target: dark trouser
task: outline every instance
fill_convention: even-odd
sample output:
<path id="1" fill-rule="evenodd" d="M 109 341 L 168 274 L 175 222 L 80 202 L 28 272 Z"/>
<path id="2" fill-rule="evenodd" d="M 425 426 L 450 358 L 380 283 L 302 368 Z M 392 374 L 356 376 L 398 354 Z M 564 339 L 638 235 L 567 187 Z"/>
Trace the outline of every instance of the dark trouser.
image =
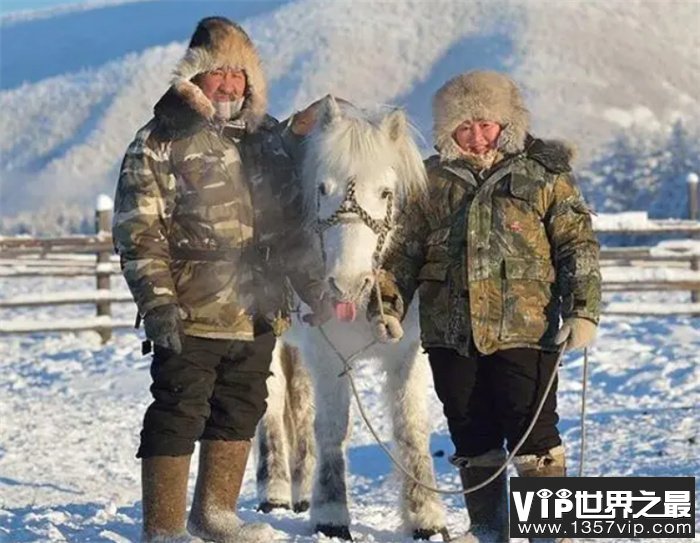
<path id="1" fill-rule="evenodd" d="M 276 337 L 267 328 L 251 342 L 210 339 L 185 336 L 182 353 L 178 354 L 156 346 L 151 367 L 153 403 L 146 410 L 137 457 L 192 455 L 195 442 L 200 439 L 234 441 L 252 439 L 256 426 L 266 409 L 267 388 L 266 384 Z"/>
<path id="2" fill-rule="evenodd" d="M 455 350 L 444 348 L 428 348 L 428 354 L 437 394 L 442 403 L 452 440 L 458 457 L 474 457 L 495 449 L 501 449 L 505 440 L 510 451 L 521 438 L 531 421 L 558 355 L 533 349 L 521 348 L 498 351 L 490 355 L 480 355 L 473 357 L 462 357 Z M 540 454 L 562 443 L 556 426 L 559 420 L 556 410 L 556 397 L 557 381 L 555 380 L 537 422 L 518 454 Z"/>

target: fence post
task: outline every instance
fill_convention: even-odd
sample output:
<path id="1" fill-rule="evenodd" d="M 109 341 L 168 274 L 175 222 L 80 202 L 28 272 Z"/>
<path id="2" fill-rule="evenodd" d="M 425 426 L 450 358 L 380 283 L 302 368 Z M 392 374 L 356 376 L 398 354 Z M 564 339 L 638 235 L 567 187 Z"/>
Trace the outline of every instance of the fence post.
<path id="1" fill-rule="evenodd" d="M 698 186 L 699 179 L 697 173 L 689 173 L 686 179 L 688 186 L 689 218 L 692 220 L 698 221 L 700 217 Z M 691 270 L 700 271 L 700 256 L 697 255 L 692 257 L 691 262 Z M 700 302 L 700 291 L 696 290 L 691 292 L 691 302 L 696 303 Z M 696 239 L 700 237 L 698 234 L 691 236 Z"/>
<path id="2" fill-rule="evenodd" d="M 95 226 L 97 234 L 109 234 L 111 229 L 113 202 L 107 195 L 100 195 L 97 200 Z M 110 290 L 111 262 L 112 250 L 101 250 L 97 252 L 96 269 L 96 284 L 98 291 Z M 98 317 L 103 316 L 112 316 L 110 300 L 98 300 L 96 303 L 96 312 Z M 103 344 L 110 340 L 112 335 L 112 327 L 98 328 Z"/>

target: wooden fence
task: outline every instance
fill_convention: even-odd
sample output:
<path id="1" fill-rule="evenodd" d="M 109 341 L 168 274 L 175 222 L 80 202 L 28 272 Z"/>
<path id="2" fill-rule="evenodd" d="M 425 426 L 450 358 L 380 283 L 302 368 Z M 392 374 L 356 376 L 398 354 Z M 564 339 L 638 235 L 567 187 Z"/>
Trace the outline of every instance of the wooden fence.
<path id="1" fill-rule="evenodd" d="M 0 309 L 78 304 L 95 304 L 97 317 L 48 322 L 31 319 L 0 322 L 0 335 L 40 332 L 96 330 L 105 342 L 111 339 L 112 329 L 133 327 L 134 319 L 122 320 L 112 318 L 112 304 L 133 303 L 130 294 L 124 290 L 112 290 L 111 276 L 120 274 L 118 259 L 113 253 L 110 229 L 112 204 L 109 198 L 102 196 L 98 200 L 95 218 L 96 234 L 58 238 L 0 237 L 0 279 L 36 277 L 95 277 L 96 290 L 24 295 L 11 298 L 0 298 Z M 690 220 L 649 220 L 645 213 L 633 212 L 594 217 L 594 229 L 600 234 L 637 235 L 682 234 L 688 238 L 683 240 L 670 240 L 653 247 L 604 247 L 600 250 L 604 292 L 691 291 L 691 302 L 680 304 L 658 304 L 623 302 L 611 302 L 604 305 L 604 313 L 610 315 L 685 315 L 700 316 L 700 222 L 698 218 L 698 190 L 697 176 L 688 176 Z"/>
<path id="2" fill-rule="evenodd" d="M 36 277 L 64 277 L 68 278 L 95 277 L 96 290 L 24 295 L 12 298 L 0 298 L 0 310 L 9 308 L 83 304 L 95 304 L 96 316 L 92 318 L 76 319 L 63 319 L 56 321 L 37 321 L 33 319 L 20 319 L 0 323 L 0 335 L 40 332 L 56 332 L 93 330 L 99 333 L 104 343 L 111 339 L 113 329 L 134 327 L 134 319 L 124 320 L 114 319 L 112 315 L 112 303 L 133 303 L 131 296 L 127 291 L 112 290 L 111 276 L 120 274 L 118 259 L 114 256 L 111 235 L 112 200 L 108 197 L 100 196 L 97 202 L 95 217 L 96 234 L 55 238 L 9 237 L 0 237 L 0 279 Z"/>

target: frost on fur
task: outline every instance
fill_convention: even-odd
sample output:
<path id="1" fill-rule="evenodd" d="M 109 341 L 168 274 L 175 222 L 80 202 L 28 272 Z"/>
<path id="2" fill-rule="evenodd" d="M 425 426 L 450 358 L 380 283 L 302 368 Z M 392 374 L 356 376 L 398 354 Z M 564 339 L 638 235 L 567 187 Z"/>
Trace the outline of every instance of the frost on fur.
<path id="1" fill-rule="evenodd" d="M 327 526 L 345 528 L 350 524 L 346 472 L 346 451 L 350 430 L 350 387 L 335 349 L 347 357 L 374 341 L 369 321 L 360 317 L 350 324 L 332 319 L 322 327 L 335 348 L 330 346 L 318 329 L 296 322 L 283 339 L 297 348 L 292 350 L 287 345 L 276 348 L 270 387 L 271 404 L 258 430 L 258 476 L 259 496 L 261 500 L 272 498 L 288 501 L 292 499 L 288 492 L 289 466 L 294 466 L 298 494 L 293 498 L 300 502 L 308 489 L 301 482 L 315 464 L 310 519 L 316 529 Z M 319 121 L 308 136 L 303 164 L 302 182 L 309 223 L 313 224 L 333 213 L 348 191 L 348 180 L 354 179 L 355 196 L 367 215 L 381 221 L 390 211 L 392 223 L 409 198 L 420 196 L 426 188 L 425 171 L 408 122 L 401 112 L 366 113 L 329 96 L 311 107 L 317 108 Z M 374 345 L 352 362 L 357 365 L 371 359 L 373 364 L 380 362 L 387 374 L 386 393 L 392 420 L 395 449 L 400 460 L 417 479 L 431 486 L 435 485 L 432 459 L 429 453 L 426 378 L 427 366 L 424 358 L 418 356 L 417 304 L 413 304 L 404 322 L 406 335 L 395 345 Z M 322 233 L 329 290 L 328 294 L 362 309 L 366 307 L 374 278 L 373 258 L 375 253 L 386 251 L 391 244 L 391 230 L 382 245 L 377 231 L 366 221 L 342 220 Z M 445 511 L 439 497 L 406 479 L 402 482 L 401 509 L 405 527 L 409 532 L 439 530 L 445 526 Z M 396 194 L 394 208 L 387 208 L 386 192 Z M 284 487 L 284 497 L 276 493 Z M 315 439 L 311 438 L 312 420 Z M 315 463 L 312 446 L 315 442 Z"/>

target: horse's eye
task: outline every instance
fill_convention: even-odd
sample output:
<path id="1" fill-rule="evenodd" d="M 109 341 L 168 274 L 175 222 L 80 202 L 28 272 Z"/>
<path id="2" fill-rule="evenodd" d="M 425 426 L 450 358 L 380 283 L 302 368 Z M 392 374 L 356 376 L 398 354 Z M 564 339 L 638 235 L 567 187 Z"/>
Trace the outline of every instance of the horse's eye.
<path id="1" fill-rule="evenodd" d="M 323 183 L 318 186 L 318 190 L 321 195 L 326 196 L 328 193 L 328 191 L 325 183 Z"/>
<path id="2" fill-rule="evenodd" d="M 381 198 L 383 199 L 387 199 L 392 195 L 392 191 L 389 189 L 383 189 L 381 193 Z"/>

